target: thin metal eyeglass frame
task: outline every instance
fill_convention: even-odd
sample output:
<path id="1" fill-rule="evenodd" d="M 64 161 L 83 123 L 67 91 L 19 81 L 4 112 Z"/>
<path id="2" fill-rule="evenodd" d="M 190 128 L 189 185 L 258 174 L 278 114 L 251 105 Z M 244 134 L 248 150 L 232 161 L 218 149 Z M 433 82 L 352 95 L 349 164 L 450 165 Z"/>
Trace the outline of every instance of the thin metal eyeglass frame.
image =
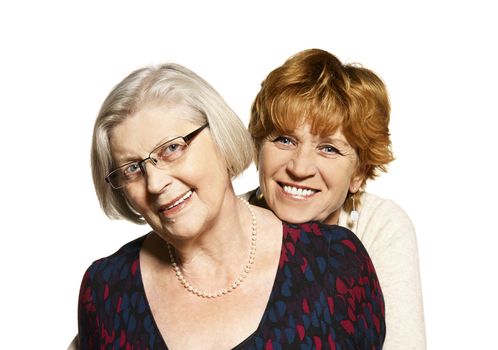
<path id="1" fill-rule="evenodd" d="M 127 163 L 120 166 L 111 171 L 105 178 L 106 182 L 114 189 L 120 189 L 124 187 L 124 185 L 117 187 L 115 187 L 109 179 L 112 174 L 127 166 L 137 163 L 143 176 L 145 173 L 145 167 L 144 165 L 146 161 L 150 160 L 155 167 L 158 161 L 150 156 L 157 150 L 161 148 L 165 145 L 176 139 L 182 138 L 188 146 L 196 136 L 204 129 L 209 126 L 209 122 L 196 129 L 188 134 L 184 136 L 178 136 L 171 139 L 162 143 L 158 146 L 153 149 L 149 154 L 149 156 L 137 162 L 136 161 Z"/>

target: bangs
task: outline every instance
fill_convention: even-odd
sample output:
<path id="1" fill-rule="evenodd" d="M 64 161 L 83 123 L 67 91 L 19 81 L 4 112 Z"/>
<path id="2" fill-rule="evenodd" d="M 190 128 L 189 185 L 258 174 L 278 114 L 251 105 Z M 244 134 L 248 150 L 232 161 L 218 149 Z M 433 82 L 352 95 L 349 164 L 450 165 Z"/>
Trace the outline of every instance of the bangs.
<path id="1" fill-rule="evenodd" d="M 311 134 L 324 137 L 332 134 L 343 125 L 346 112 L 335 99 L 331 100 L 326 98 L 320 99 L 314 98 L 310 98 L 300 95 L 292 95 L 290 96 L 282 96 L 274 99 L 270 107 L 271 109 L 268 115 L 270 120 L 267 120 L 267 129 L 271 133 L 278 133 L 287 134 L 291 133 L 303 124 L 309 124 Z"/>

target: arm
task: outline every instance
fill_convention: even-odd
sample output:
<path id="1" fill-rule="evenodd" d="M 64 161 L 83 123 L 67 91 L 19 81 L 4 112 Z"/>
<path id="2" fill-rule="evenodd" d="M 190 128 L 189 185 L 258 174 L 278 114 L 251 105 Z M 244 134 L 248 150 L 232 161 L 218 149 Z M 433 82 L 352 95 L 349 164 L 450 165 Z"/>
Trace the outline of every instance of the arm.
<path id="1" fill-rule="evenodd" d="M 70 344 L 67 350 L 78 350 L 79 348 L 79 343 L 78 334 L 76 334 L 76 335 Z"/>
<path id="2" fill-rule="evenodd" d="M 97 348 L 98 342 L 98 331 L 99 329 L 95 303 L 94 298 L 94 291 L 91 284 L 90 273 L 88 269 L 83 278 L 80 290 L 78 308 L 78 328 L 79 332 L 71 344 L 69 349 L 92 349 Z"/>
<path id="3" fill-rule="evenodd" d="M 351 231 L 336 226 L 334 229 L 338 234 L 329 246 L 329 271 L 331 306 L 332 314 L 337 323 L 335 327 L 335 341 L 342 349 L 382 349 L 386 333 L 384 306 L 384 301 L 379 281 L 371 260 L 365 248 L 358 238 Z"/>
<path id="4" fill-rule="evenodd" d="M 387 331 L 383 350 L 414 349 L 426 349 L 425 329 L 422 296 L 418 256 L 418 251 L 414 227 L 406 213 L 394 202 L 376 197 L 375 201 L 366 200 L 365 204 L 360 213 L 357 234 L 364 243 L 374 264 L 384 296 L 386 309 L 386 325 Z"/>

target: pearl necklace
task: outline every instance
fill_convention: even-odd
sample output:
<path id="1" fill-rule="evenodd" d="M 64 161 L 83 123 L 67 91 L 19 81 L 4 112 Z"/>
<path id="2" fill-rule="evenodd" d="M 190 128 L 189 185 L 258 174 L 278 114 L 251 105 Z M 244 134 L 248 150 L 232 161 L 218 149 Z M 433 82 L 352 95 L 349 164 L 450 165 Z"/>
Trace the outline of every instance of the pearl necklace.
<path id="1" fill-rule="evenodd" d="M 167 244 L 170 260 L 176 275 L 179 281 L 187 291 L 199 297 L 206 298 L 214 298 L 223 296 L 235 290 L 244 280 L 246 278 L 254 263 L 256 250 L 256 239 L 257 233 L 256 216 L 251 206 L 247 200 L 239 197 L 239 198 L 249 209 L 251 217 L 251 243 L 248 263 L 245 265 L 242 273 L 228 288 L 224 288 L 216 292 L 211 293 L 211 292 L 202 291 L 194 287 L 186 280 L 181 271 L 174 258 L 173 251 L 169 243 Z"/>

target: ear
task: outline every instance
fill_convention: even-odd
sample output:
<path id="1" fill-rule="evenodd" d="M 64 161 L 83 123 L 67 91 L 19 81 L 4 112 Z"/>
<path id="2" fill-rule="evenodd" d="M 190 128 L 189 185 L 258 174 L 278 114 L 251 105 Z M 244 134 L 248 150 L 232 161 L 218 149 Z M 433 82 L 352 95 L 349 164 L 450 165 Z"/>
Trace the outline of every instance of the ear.
<path id="1" fill-rule="evenodd" d="M 363 184 L 365 180 L 365 178 L 364 176 L 360 174 L 356 174 L 351 178 L 349 186 L 349 192 L 351 193 L 355 193 L 360 189 Z"/>

